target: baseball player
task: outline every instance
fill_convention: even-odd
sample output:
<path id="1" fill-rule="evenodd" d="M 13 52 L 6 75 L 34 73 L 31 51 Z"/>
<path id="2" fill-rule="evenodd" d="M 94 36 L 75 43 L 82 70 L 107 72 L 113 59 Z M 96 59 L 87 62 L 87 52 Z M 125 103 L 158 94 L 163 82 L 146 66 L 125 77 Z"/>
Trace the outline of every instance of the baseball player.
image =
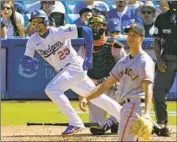
<path id="1" fill-rule="evenodd" d="M 47 95 L 68 118 L 69 120 L 69 124 L 65 131 L 61 134 L 64 136 L 70 135 L 75 133 L 84 128 L 84 125 L 82 121 L 71 105 L 68 99 L 64 94 L 65 90 L 71 89 L 78 94 L 83 96 L 87 96 L 95 87 L 94 83 L 89 78 L 87 75 L 87 70 L 92 68 L 92 60 L 93 42 L 92 31 L 89 27 L 82 26 L 70 25 L 70 24 L 56 28 L 48 26 L 49 22 L 47 16 L 45 12 L 41 10 L 36 11 L 32 12 L 30 21 L 31 21 L 33 27 L 36 32 L 31 36 L 27 42 L 24 57 L 21 62 L 24 69 L 28 69 L 36 67 L 37 62 L 33 58 L 35 51 L 37 51 L 39 55 L 51 65 L 58 73 L 45 88 L 45 91 Z M 104 95 L 91 101 L 96 105 L 97 105 L 108 112 L 119 120 L 120 116 L 120 110 L 121 106 L 116 102 L 111 99 L 105 95 Z M 84 37 L 86 49 L 85 58 L 84 60 L 80 57 L 74 49 L 71 44 L 71 38 L 76 38 L 81 35 Z"/>
<path id="2" fill-rule="evenodd" d="M 137 136 L 130 133 L 130 128 L 134 121 L 134 120 L 138 119 L 137 113 L 139 116 L 143 115 L 141 106 L 143 102 L 145 102 L 144 115 L 148 118 L 150 118 L 150 110 L 152 98 L 153 92 L 152 94 L 153 89 L 154 69 L 154 63 L 150 56 L 144 51 L 141 46 L 145 35 L 144 29 L 140 25 L 134 24 L 129 28 L 126 28 L 125 31 L 127 34 L 127 42 L 129 46 L 130 50 L 130 54 L 125 57 L 117 62 L 117 63 L 110 73 L 110 77 L 107 78 L 105 82 L 104 82 L 95 89 L 85 98 L 80 101 L 80 106 L 84 111 L 84 107 L 87 103 L 89 101 L 99 96 L 103 93 L 107 91 L 111 86 L 117 82 L 120 82 L 120 88 L 119 86 L 120 91 L 119 98 L 120 102 L 123 106 L 121 112 L 121 116 L 119 124 L 118 141 L 135 141 L 139 138 Z"/>
<path id="3" fill-rule="evenodd" d="M 103 15 L 99 15 L 94 17 L 90 20 L 89 24 L 93 31 L 94 46 L 93 55 L 93 68 L 90 70 L 88 70 L 87 74 L 92 80 L 95 84 L 97 86 L 105 80 L 109 75 L 109 73 L 119 59 L 120 59 L 126 55 L 123 44 L 122 44 L 113 38 L 107 36 L 106 31 L 107 33 L 107 23 L 106 19 Z M 107 130 L 111 129 L 112 134 L 113 133 L 117 133 L 117 131 L 118 127 L 116 118 L 112 117 L 108 119 L 106 119 L 106 112 L 102 109 L 91 103 L 89 103 L 89 113 L 90 121 L 93 122 L 99 123 L 101 127 L 91 127 L 90 130 L 93 135 L 100 135 L 104 134 Z M 117 91 L 117 85 L 115 84 L 116 85 L 112 86 L 106 94 L 112 98 L 112 99 L 116 100 L 115 92 Z M 78 52 L 83 58 L 85 54 L 85 47 L 81 47 Z"/>

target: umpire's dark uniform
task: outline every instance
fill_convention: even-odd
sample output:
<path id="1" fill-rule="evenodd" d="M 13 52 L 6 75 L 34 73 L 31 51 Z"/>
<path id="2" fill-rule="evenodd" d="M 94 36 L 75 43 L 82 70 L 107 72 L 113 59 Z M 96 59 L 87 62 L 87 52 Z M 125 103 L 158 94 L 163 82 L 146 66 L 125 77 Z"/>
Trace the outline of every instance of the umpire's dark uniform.
<path id="1" fill-rule="evenodd" d="M 171 88 L 173 84 L 176 75 L 177 69 L 177 11 L 172 11 L 172 8 L 175 8 L 169 6 L 171 9 L 168 11 L 160 14 L 157 18 L 155 22 L 154 39 L 154 49 L 157 59 L 157 65 L 158 65 L 164 61 L 167 67 L 164 73 L 160 70 L 158 66 L 157 66 L 154 85 L 154 105 L 157 121 L 158 124 L 162 124 L 161 126 L 165 128 L 166 128 L 166 132 L 162 135 L 166 136 L 170 135 L 169 130 L 167 126 L 168 122 L 168 115 L 166 101 L 167 94 Z M 177 8 L 177 4 L 176 2 L 176 6 Z"/>

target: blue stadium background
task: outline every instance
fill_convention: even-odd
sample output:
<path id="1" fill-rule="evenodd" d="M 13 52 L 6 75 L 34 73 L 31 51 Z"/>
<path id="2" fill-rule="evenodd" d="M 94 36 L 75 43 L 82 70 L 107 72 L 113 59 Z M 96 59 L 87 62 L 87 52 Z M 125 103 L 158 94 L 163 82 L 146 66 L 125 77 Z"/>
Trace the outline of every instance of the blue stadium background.
<path id="1" fill-rule="evenodd" d="M 44 89 L 48 82 L 55 76 L 56 72 L 43 60 L 41 58 L 37 53 L 35 57 L 35 58 L 40 61 L 40 64 L 38 68 L 34 70 L 30 71 L 25 71 L 21 68 L 20 61 L 23 56 L 27 39 L 23 39 L 16 37 L 18 38 L 10 39 L 1 39 L 1 98 L 6 100 L 9 99 L 39 99 L 37 100 L 44 99 L 48 99 L 44 92 Z M 67 15 L 66 19 L 67 23 L 71 23 L 78 18 L 78 14 L 73 14 L 72 11 L 73 6 L 77 4 L 81 1 L 66 0 L 65 2 L 64 0 L 62 1 L 66 9 L 66 15 Z M 154 60 L 153 47 L 153 39 L 149 38 L 146 38 L 144 42 L 143 47 L 151 56 Z M 168 99 L 171 100 L 177 100 L 177 75 L 173 85 L 168 95 Z M 83 39 L 75 39 L 71 41 L 73 45 L 76 50 L 77 50 L 84 44 Z M 66 94 L 70 99 L 77 99 L 77 94 L 76 94 L 70 90 L 66 92 Z M 26 7 L 29 7 L 36 0 L 26 0 L 24 1 L 23 1 Z M 115 6 L 115 2 L 112 0 L 108 1 L 104 1 L 109 5 L 110 8 Z M 157 8 L 159 6 L 159 2 L 157 1 L 153 1 Z M 122 41 L 126 46 L 126 41 L 122 39 Z"/>
<path id="2" fill-rule="evenodd" d="M 7 40 L 2 39 L 1 42 L 1 98 L 7 100 L 7 99 L 11 100 L 28 99 L 35 99 L 39 100 L 48 99 L 44 92 L 44 89 L 48 82 L 54 77 L 56 73 L 51 66 L 49 66 L 37 53 L 35 56 L 36 59 L 40 61 L 39 67 L 37 69 L 30 71 L 25 71 L 21 68 L 20 61 L 22 59 L 25 49 L 25 45 L 27 41 L 27 39 L 15 38 L 13 39 L 5 39 Z M 143 44 L 143 48 L 150 54 L 153 59 L 155 58 L 153 52 L 153 39 L 151 38 L 146 38 Z M 177 77 L 176 75 L 176 79 L 171 90 L 170 91 L 168 95 L 168 100 L 177 100 L 177 87 L 176 89 L 177 83 Z M 73 47 L 77 50 L 84 44 L 84 40 L 82 39 L 73 39 L 72 42 Z M 67 90 L 69 91 L 65 92 L 67 96 L 71 99 L 78 99 L 77 94 L 76 94 L 70 90 Z M 126 45 L 126 41 L 122 39 L 122 42 Z"/>

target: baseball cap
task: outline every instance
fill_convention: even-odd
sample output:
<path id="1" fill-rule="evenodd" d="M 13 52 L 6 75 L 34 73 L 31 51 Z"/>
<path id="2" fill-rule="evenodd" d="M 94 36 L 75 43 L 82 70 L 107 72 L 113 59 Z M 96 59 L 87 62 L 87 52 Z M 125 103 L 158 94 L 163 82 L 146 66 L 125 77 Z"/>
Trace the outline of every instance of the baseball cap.
<path id="1" fill-rule="evenodd" d="M 147 7 L 153 9 L 155 12 L 157 10 L 155 6 L 152 1 L 147 1 L 145 2 L 144 3 L 141 7 L 140 5 L 139 9 L 140 11 L 145 7 Z"/>
<path id="2" fill-rule="evenodd" d="M 145 36 L 145 32 L 144 28 L 140 25 L 136 24 L 133 24 L 129 27 L 124 29 L 124 32 L 127 33 L 131 30 L 135 31 L 137 33 L 142 34 L 140 35 Z"/>
<path id="3" fill-rule="evenodd" d="M 104 4 L 101 4 L 99 3 L 95 5 L 94 9 L 95 9 L 99 11 L 103 11 L 107 12 L 107 9 Z"/>
<path id="4" fill-rule="evenodd" d="M 113 18 L 108 21 L 108 26 L 109 32 L 118 32 L 116 31 L 121 32 L 121 27 L 120 20 L 116 18 Z"/>

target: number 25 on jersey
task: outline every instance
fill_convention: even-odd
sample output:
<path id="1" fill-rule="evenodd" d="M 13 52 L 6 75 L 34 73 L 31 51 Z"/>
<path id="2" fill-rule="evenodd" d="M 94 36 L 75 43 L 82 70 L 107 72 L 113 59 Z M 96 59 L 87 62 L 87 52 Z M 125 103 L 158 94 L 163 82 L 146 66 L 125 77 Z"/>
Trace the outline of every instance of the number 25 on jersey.
<path id="1" fill-rule="evenodd" d="M 63 50 L 58 52 L 59 59 L 62 60 L 68 55 L 70 54 L 70 52 L 69 48 L 64 48 Z"/>

